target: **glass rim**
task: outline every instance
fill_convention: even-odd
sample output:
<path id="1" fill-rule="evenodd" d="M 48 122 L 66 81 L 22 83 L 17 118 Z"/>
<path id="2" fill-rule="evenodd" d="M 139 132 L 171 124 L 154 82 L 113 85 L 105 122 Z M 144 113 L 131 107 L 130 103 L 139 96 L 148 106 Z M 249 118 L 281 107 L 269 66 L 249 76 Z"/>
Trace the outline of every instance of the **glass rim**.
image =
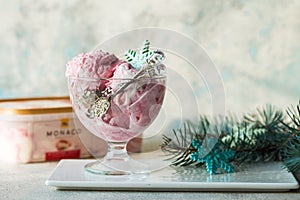
<path id="1" fill-rule="evenodd" d="M 97 78 L 83 77 L 71 76 L 67 76 L 68 81 L 70 79 L 78 80 L 93 81 L 127 81 L 134 80 L 132 81 L 137 80 L 150 80 L 161 79 L 165 79 L 168 77 L 165 75 L 158 75 L 160 76 L 147 77 L 131 78 L 112 78 L 114 77 L 108 78 Z"/>

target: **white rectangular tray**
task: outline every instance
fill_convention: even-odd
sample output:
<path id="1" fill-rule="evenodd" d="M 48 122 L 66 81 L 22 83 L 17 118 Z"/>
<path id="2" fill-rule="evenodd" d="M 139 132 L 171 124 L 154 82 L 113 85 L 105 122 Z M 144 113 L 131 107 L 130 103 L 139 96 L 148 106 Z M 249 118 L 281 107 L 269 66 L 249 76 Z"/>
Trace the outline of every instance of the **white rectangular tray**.
<path id="1" fill-rule="evenodd" d="M 46 182 L 46 185 L 55 187 L 56 189 L 79 190 L 125 190 L 160 191 L 272 191 L 277 192 L 300 188 L 293 175 L 282 169 L 280 162 L 252 164 L 234 173 L 230 173 L 210 175 L 203 169 L 187 168 L 176 168 L 168 167 L 152 173 L 146 177 L 124 176 L 112 176 L 94 175 L 83 170 L 85 164 L 94 161 L 92 160 L 61 160 Z"/>

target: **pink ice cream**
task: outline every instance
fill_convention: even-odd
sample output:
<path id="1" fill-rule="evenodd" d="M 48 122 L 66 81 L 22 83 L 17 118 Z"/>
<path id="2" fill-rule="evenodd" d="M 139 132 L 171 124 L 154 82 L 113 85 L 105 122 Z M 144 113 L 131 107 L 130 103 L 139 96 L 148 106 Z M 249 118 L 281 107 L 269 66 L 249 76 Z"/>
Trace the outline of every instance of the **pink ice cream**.
<path id="1" fill-rule="evenodd" d="M 76 100 L 82 96 L 85 90 L 93 90 L 98 89 L 102 92 L 106 87 L 115 92 L 119 89 L 123 82 L 129 80 L 121 80 L 119 79 L 133 78 L 139 71 L 126 62 L 111 54 L 99 50 L 92 53 L 81 54 L 71 60 L 67 65 L 66 76 L 69 77 L 69 89 L 73 103 L 74 110 L 79 118 L 87 127 L 90 131 L 102 138 L 109 141 L 126 141 L 139 134 L 149 126 L 155 118 L 159 112 L 164 98 L 165 90 L 165 77 L 161 78 L 162 74 L 155 77 L 140 79 L 132 83 L 121 93 L 115 96 L 110 103 L 111 104 L 106 114 L 101 117 L 90 119 L 86 116 L 86 109 L 82 109 L 82 106 L 76 107 Z M 89 78 L 94 80 L 81 79 L 79 78 Z M 99 80 L 99 78 L 104 79 L 109 80 Z"/>
<path id="2" fill-rule="evenodd" d="M 91 78 L 108 78 L 112 77 L 113 73 L 114 70 L 115 72 L 116 65 L 121 64 L 119 63 L 123 61 L 120 61 L 115 55 L 104 52 L 100 50 L 98 50 L 92 53 L 84 53 L 80 54 L 67 63 L 66 76 L 80 77 Z"/>

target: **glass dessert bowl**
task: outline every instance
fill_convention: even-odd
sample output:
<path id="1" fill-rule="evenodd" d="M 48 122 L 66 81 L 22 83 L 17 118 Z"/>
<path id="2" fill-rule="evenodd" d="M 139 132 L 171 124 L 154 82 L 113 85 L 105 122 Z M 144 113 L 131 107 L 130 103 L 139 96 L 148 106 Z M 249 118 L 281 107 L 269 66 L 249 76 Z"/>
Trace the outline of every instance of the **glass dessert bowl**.
<path id="1" fill-rule="evenodd" d="M 97 51 L 90 54 L 82 54 L 68 63 L 67 68 L 68 87 L 73 109 L 76 115 L 80 121 L 90 132 L 106 141 L 108 145 L 108 150 L 105 157 L 94 162 L 90 163 L 85 166 L 85 170 L 96 174 L 113 175 L 142 174 L 149 173 L 150 169 L 148 165 L 132 159 L 128 154 L 126 148 L 127 142 L 131 139 L 141 134 L 144 130 L 148 128 L 157 116 L 162 106 L 166 89 L 166 68 L 161 62 L 164 57 L 163 52 L 155 51 L 150 52 L 148 48 L 143 47 L 143 53 L 148 52 L 143 58 L 142 62 L 137 63 L 137 60 L 133 63 L 120 60 L 113 55 L 102 51 Z"/>

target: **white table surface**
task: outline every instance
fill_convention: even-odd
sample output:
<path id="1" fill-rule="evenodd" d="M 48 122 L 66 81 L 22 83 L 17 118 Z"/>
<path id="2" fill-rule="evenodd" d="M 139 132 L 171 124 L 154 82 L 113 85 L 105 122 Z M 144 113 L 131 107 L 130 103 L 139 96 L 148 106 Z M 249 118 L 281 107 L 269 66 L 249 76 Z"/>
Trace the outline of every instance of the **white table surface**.
<path id="1" fill-rule="evenodd" d="M 263 199 L 265 200 L 300 199 L 300 190 L 277 193 L 272 193 L 264 192 L 266 193 L 244 192 L 163 192 L 119 191 L 70 191 L 56 190 L 53 188 L 45 185 L 45 181 L 47 180 L 57 164 L 57 162 L 49 162 L 48 163 L 16 164 L 1 163 L 0 170 L 0 199 L 23 199 L 30 200 L 41 199 L 45 200 L 49 199 L 53 199 L 57 200 L 62 199 L 74 199 L 78 200 L 83 199 L 103 199 L 107 200 L 112 199 L 122 200 L 135 199 L 133 200 L 141 199 L 145 200 L 150 199 L 166 199 L 170 200 L 185 199 L 214 199 L 219 200 L 235 199 L 256 200 Z"/>

